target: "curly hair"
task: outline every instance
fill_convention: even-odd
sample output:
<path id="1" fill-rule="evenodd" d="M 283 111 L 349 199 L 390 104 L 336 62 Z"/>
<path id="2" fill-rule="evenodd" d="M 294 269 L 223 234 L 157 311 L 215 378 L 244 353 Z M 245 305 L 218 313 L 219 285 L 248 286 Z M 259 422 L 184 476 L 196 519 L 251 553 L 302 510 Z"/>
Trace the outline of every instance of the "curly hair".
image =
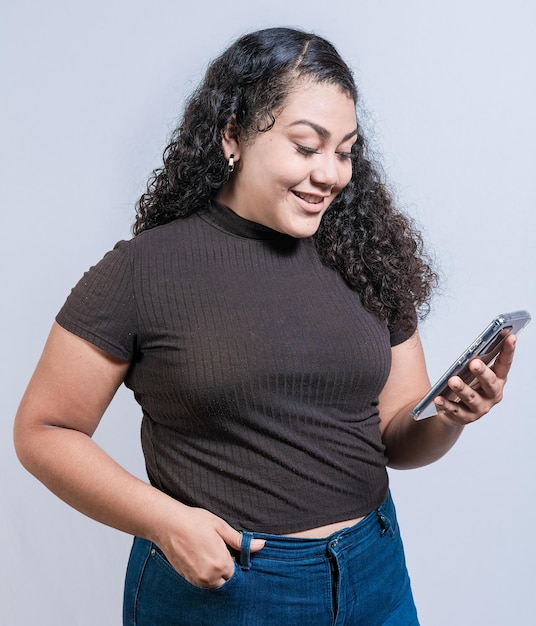
<path id="1" fill-rule="evenodd" d="M 154 171 L 136 207 L 135 234 L 189 215 L 206 206 L 228 180 L 229 173 L 222 146 L 222 134 L 231 122 L 243 139 L 271 129 L 276 120 L 274 112 L 283 105 L 296 81 L 301 78 L 336 85 L 358 103 L 358 93 L 352 73 L 331 43 L 317 35 L 290 28 L 272 28 L 251 33 L 240 38 L 209 65 L 204 80 L 187 101 L 181 124 L 173 133 L 163 156 L 163 166 Z M 364 306 L 375 312 L 390 325 L 409 331 L 414 325 L 416 312 L 423 318 L 427 312 L 429 299 L 437 278 L 424 251 L 422 238 L 410 219 L 395 207 L 393 198 L 369 155 L 365 138 L 359 126 L 356 142 L 352 148 L 352 179 L 331 204 L 314 236 L 316 248 L 323 262 L 341 272 L 350 286 L 359 293 Z"/>

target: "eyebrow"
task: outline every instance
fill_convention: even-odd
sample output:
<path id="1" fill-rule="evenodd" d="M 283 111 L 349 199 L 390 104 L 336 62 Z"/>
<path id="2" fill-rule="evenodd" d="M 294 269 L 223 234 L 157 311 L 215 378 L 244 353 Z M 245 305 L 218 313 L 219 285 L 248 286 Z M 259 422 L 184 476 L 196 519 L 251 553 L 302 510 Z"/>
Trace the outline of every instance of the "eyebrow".
<path id="1" fill-rule="evenodd" d="M 286 127 L 292 127 L 298 125 L 306 125 L 313 129 L 319 136 L 326 140 L 331 139 L 331 133 L 325 128 L 309 120 L 305 119 L 300 119 L 291 123 Z M 358 128 L 344 136 L 341 142 L 342 143 L 347 140 L 358 134 Z"/>

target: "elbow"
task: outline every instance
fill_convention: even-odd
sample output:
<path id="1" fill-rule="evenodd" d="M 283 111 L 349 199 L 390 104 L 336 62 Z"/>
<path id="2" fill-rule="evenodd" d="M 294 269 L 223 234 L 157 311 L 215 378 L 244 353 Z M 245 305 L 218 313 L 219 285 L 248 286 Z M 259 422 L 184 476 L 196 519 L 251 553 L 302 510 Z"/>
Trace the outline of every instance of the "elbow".
<path id="1" fill-rule="evenodd" d="M 40 422 L 35 419 L 25 411 L 19 410 L 15 419 L 13 427 L 13 439 L 14 449 L 17 457 L 22 466 L 33 475 L 39 479 L 46 459 L 50 454 L 51 443 L 47 436 L 51 429 L 48 425 Z"/>
<path id="2" fill-rule="evenodd" d="M 23 467 L 32 473 L 34 473 L 32 470 L 35 462 L 35 458 L 33 440 L 33 434 L 31 430 L 21 424 L 18 416 L 16 417 L 13 429 L 13 442 L 16 455 Z"/>

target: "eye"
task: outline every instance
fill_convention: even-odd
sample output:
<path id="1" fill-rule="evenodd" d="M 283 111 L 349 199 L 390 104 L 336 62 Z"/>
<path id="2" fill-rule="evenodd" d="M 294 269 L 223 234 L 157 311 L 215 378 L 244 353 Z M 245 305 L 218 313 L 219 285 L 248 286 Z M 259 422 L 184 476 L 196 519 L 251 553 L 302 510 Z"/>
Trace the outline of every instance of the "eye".
<path id="1" fill-rule="evenodd" d="M 350 145 L 350 149 L 348 150 L 341 150 L 337 152 L 337 154 L 341 160 L 349 160 L 356 159 L 358 155 L 356 150 L 355 152 L 355 143 L 354 143 Z"/>
<path id="2" fill-rule="evenodd" d="M 305 155 L 310 155 L 319 153 L 317 149 L 301 145 L 297 145 L 296 148 L 299 152 Z"/>

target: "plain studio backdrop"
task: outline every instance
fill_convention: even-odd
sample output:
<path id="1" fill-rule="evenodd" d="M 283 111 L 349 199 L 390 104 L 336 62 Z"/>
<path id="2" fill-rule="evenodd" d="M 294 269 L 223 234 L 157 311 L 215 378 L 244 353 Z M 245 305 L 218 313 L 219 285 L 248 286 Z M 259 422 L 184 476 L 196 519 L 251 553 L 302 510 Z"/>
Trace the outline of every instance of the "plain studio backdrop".
<path id="1" fill-rule="evenodd" d="M 120 239 L 129 238 L 135 203 L 151 170 L 160 164 L 161 154 L 187 95 L 202 77 L 208 61 L 244 32 L 274 25 L 296 26 L 315 31 L 333 41 L 354 70 L 361 92 L 365 124 L 400 203 L 419 222 L 444 275 L 441 294 L 433 301 L 433 312 L 421 328 L 432 379 L 438 376 L 495 314 L 525 307 L 536 315 L 534 186 L 536 157 L 535 111 L 536 11 L 533 0 L 376 1 L 274 0 L 268 3 L 243 0 L 198 3 L 158 0 L 96 0 L 92 2 L 3 0 L 0 18 L 2 89 L 1 141 L 2 151 L 1 339 L 2 351 L 0 446 L 0 623 L 9 626 L 114 626 L 120 623 L 123 577 L 131 540 L 128 536 L 89 520 L 59 501 L 18 464 L 12 447 L 12 419 L 56 313 L 79 276 Z M 421 470 L 391 473 L 415 596 L 423 626 L 518 626 L 535 624 L 534 451 L 536 420 L 533 398 L 536 321 L 522 333 L 504 401 L 480 422 L 467 428 L 457 446 L 442 461 Z M 96 432 L 96 440 L 128 470 L 145 477 L 139 442 L 140 409 L 122 388 Z"/>

